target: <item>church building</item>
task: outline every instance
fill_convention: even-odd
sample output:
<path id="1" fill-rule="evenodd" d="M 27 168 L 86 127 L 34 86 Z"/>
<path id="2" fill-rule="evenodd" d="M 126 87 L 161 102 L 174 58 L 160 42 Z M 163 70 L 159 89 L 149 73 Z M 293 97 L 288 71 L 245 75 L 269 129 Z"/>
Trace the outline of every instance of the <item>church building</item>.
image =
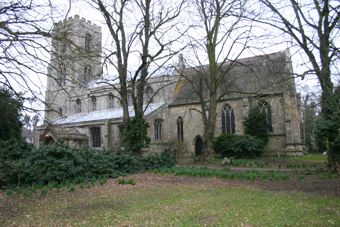
<path id="1" fill-rule="evenodd" d="M 122 121 L 123 111 L 120 104 L 117 84 L 109 78 L 104 77 L 102 71 L 102 42 L 101 27 L 76 15 L 66 20 L 55 24 L 53 30 L 52 51 L 48 75 L 45 99 L 46 104 L 45 119 L 45 124 L 37 129 L 37 146 L 53 143 L 57 140 L 62 140 L 71 147 L 111 150 L 120 145 L 122 130 Z M 220 97 L 217 108 L 215 136 L 225 133 L 236 134 L 244 134 L 243 122 L 249 113 L 250 109 L 258 105 L 266 113 L 269 136 L 269 142 L 265 149 L 265 155 L 275 155 L 279 154 L 295 155 L 300 154 L 303 150 L 300 137 L 300 129 L 301 113 L 300 98 L 296 90 L 292 67 L 288 50 L 280 52 L 236 60 L 226 78 L 219 87 L 218 92 Z M 197 95 L 193 90 L 192 84 L 199 83 L 200 74 L 198 69 L 203 67 L 186 67 L 183 57 L 179 57 L 178 69 L 172 72 L 150 77 L 145 92 L 145 119 L 149 123 L 148 134 L 151 140 L 148 152 L 159 152 L 168 147 L 177 147 L 183 157 L 191 157 L 200 154 L 203 142 L 203 124 L 200 109 L 200 103 Z M 208 96 L 207 88 L 202 86 L 202 96 Z M 132 104 L 129 108 L 130 117 L 134 116 Z"/>

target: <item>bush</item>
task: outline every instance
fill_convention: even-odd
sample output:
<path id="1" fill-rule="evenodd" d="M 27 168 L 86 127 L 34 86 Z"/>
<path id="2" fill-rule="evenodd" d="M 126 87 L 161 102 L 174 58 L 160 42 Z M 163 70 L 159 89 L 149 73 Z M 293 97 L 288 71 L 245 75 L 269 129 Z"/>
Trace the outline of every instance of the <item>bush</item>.
<path id="1" fill-rule="evenodd" d="M 124 147 L 136 154 L 140 154 L 142 148 L 148 147 L 149 143 L 150 143 L 150 139 L 147 135 L 147 129 L 149 126 L 147 122 L 146 122 L 144 118 L 137 116 L 133 118 L 128 120 L 128 121 L 124 127 L 123 132 L 123 143 Z"/>
<path id="2" fill-rule="evenodd" d="M 175 161 L 174 152 L 173 152 L 170 150 L 165 150 L 163 153 L 159 154 L 155 154 L 144 157 L 143 160 L 145 170 L 150 170 L 167 167 L 172 167 L 175 165 Z"/>
<path id="3" fill-rule="evenodd" d="M 12 139 L 7 141 L 0 141 L 0 185 L 9 185 L 7 184 L 16 185 L 20 185 L 24 174 L 25 166 L 25 159 L 31 154 L 32 146 L 27 144 L 20 140 L 16 140 Z"/>
<path id="4" fill-rule="evenodd" d="M 97 180 L 103 178 L 116 177 L 147 170 L 173 166 L 175 163 L 172 153 L 168 151 L 161 154 L 157 154 L 144 157 L 138 157 L 131 152 L 121 153 L 108 152 L 89 150 L 82 151 L 71 149 L 61 143 L 57 143 L 50 146 L 43 146 L 37 149 L 32 148 L 23 143 L 18 143 L 8 142 L 6 143 L 0 143 L 0 182 L 2 186 L 11 187 L 25 185 L 53 185 L 57 186 L 67 183 L 78 183 L 91 180 Z"/>
<path id="5" fill-rule="evenodd" d="M 55 182 L 60 183 L 66 181 L 70 181 L 76 178 L 81 176 L 82 169 L 84 165 L 83 161 L 77 154 L 67 147 L 58 143 L 51 146 L 43 146 L 38 149 L 34 149 L 30 155 L 25 161 L 25 183 L 29 184 L 34 183 L 43 184 L 47 184 L 50 182 Z"/>
<path id="6" fill-rule="evenodd" d="M 253 136 L 257 138 L 262 140 L 266 145 L 267 143 L 269 138 L 268 137 L 268 131 L 266 118 L 266 114 L 262 111 L 261 111 L 259 107 L 257 107 L 250 110 L 248 118 L 244 121 L 245 133 L 247 135 Z"/>
<path id="7" fill-rule="evenodd" d="M 236 158 L 233 148 L 233 144 L 235 144 L 235 139 L 236 141 L 237 136 L 228 134 L 222 134 L 214 140 L 214 142 L 213 147 L 215 152 L 223 157 L 230 157 L 232 156 Z"/>
<path id="8" fill-rule="evenodd" d="M 264 147 L 265 145 L 263 141 L 252 136 L 247 135 L 243 136 L 237 135 L 230 135 L 222 134 L 221 136 L 217 137 L 215 141 L 214 142 L 214 149 L 216 153 L 221 155 L 223 157 L 246 158 L 254 158 L 259 156 L 263 153 Z"/>

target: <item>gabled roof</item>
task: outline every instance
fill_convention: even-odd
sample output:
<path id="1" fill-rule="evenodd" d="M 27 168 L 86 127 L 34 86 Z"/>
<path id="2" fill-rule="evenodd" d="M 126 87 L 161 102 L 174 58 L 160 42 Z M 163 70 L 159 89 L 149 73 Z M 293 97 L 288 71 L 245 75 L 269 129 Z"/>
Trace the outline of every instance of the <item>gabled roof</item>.
<path id="1" fill-rule="evenodd" d="M 286 51 L 282 51 L 276 53 L 241 59 L 233 62 L 229 61 L 223 64 L 219 64 L 218 85 L 217 95 L 222 97 L 225 99 L 243 95 L 247 96 L 251 95 L 274 94 L 288 92 L 295 94 L 295 85 L 294 80 L 292 77 L 292 69 L 289 57 Z M 209 91 L 208 87 L 210 82 L 209 66 L 207 65 L 197 67 L 187 68 L 182 71 L 182 79 L 179 80 L 174 91 L 174 102 L 170 105 L 179 105 L 199 102 L 199 97 L 196 91 L 201 91 L 203 97 L 208 101 Z"/>
<path id="2" fill-rule="evenodd" d="M 121 119 L 123 116 L 123 109 L 121 108 L 113 108 L 115 109 L 110 109 L 98 111 L 94 111 L 86 113 L 83 113 L 71 114 L 55 120 L 51 123 L 54 125 L 73 124 L 80 123 L 84 123 L 94 121 L 102 121 L 108 119 Z M 165 103 L 150 103 L 144 113 L 145 115 L 146 116 L 161 107 Z M 129 116 L 132 117 L 134 116 L 134 112 L 133 107 L 129 107 Z"/>

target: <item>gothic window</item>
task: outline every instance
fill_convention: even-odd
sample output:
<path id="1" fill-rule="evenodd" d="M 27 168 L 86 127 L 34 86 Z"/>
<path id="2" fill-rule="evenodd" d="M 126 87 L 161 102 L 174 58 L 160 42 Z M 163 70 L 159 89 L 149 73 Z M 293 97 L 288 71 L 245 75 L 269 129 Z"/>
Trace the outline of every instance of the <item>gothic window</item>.
<path id="1" fill-rule="evenodd" d="M 61 51 L 62 53 L 66 53 L 67 49 L 67 44 L 65 41 L 61 43 Z"/>
<path id="2" fill-rule="evenodd" d="M 58 85 L 60 86 L 65 85 L 66 81 L 66 68 L 64 64 L 59 64 L 59 70 L 57 78 Z"/>
<path id="3" fill-rule="evenodd" d="M 91 136 L 92 147 L 96 148 L 100 148 L 101 146 L 101 136 L 100 127 L 92 127 L 94 128 L 90 128 Z"/>
<path id="4" fill-rule="evenodd" d="M 76 113 L 80 113 L 81 111 L 81 100 L 78 98 L 77 97 L 75 109 Z"/>
<path id="5" fill-rule="evenodd" d="M 91 111 L 96 111 L 97 108 L 96 107 L 97 101 L 95 96 L 91 96 Z"/>
<path id="6" fill-rule="evenodd" d="M 155 140 L 161 140 L 162 138 L 162 121 L 161 119 L 157 119 L 156 121 L 155 119 L 154 126 Z"/>
<path id="7" fill-rule="evenodd" d="M 91 39 L 92 38 L 90 34 L 86 34 L 85 37 L 85 51 L 88 52 L 90 51 Z"/>
<path id="8" fill-rule="evenodd" d="M 63 109 L 60 107 L 58 111 L 59 116 L 62 116 L 63 114 Z"/>
<path id="9" fill-rule="evenodd" d="M 113 109 L 114 107 L 114 97 L 112 93 L 109 93 L 108 96 L 108 109 Z"/>
<path id="10" fill-rule="evenodd" d="M 265 112 L 266 117 L 267 129 L 268 132 L 273 132 L 272 123 L 271 108 L 269 104 L 269 103 L 266 102 L 262 100 L 260 102 L 259 100 L 259 105 L 260 109 L 264 114 Z"/>
<path id="11" fill-rule="evenodd" d="M 146 99 L 147 103 L 152 103 L 153 101 L 154 92 L 151 86 L 147 86 L 146 90 L 145 91 L 146 95 Z"/>
<path id="12" fill-rule="evenodd" d="M 223 110 L 222 113 L 222 133 L 230 134 L 234 134 L 235 132 L 235 118 L 233 109 L 228 105 L 226 105 Z"/>
<path id="13" fill-rule="evenodd" d="M 84 81 L 89 81 L 91 76 L 91 66 L 87 65 L 89 66 L 85 66 L 84 69 Z"/>
<path id="14" fill-rule="evenodd" d="M 67 32 L 63 32 L 62 35 L 60 42 L 59 40 L 61 48 L 61 53 L 66 53 L 67 49 L 67 44 L 68 46 L 67 41 Z"/>
<path id="15" fill-rule="evenodd" d="M 127 99 L 128 103 L 128 106 L 131 106 L 132 104 L 132 93 L 130 89 L 128 92 L 127 98 L 128 100 Z"/>
<path id="16" fill-rule="evenodd" d="M 177 134 L 178 140 L 179 142 L 183 142 L 184 140 L 183 125 L 183 119 L 180 117 L 178 117 L 177 122 Z"/>

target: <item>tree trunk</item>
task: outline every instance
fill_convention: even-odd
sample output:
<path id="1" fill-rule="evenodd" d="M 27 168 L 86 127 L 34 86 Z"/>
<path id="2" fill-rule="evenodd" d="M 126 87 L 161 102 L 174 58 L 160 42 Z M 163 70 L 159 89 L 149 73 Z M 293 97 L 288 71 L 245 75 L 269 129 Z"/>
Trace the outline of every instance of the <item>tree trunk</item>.
<path id="1" fill-rule="evenodd" d="M 339 113 L 339 102 L 337 94 L 333 90 L 333 84 L 330 75 L 330 71 L 325 67 L 320 73 L 322 93 L 322 115 L 325 119 L 331 123 L 327 131 L 328 153 L 327 151 L 328 168 L 331 173 L 340 173 L 340 152 L 337 148 L 336 141 L 337 137 L 339 137 L 340 118 Z"/>

